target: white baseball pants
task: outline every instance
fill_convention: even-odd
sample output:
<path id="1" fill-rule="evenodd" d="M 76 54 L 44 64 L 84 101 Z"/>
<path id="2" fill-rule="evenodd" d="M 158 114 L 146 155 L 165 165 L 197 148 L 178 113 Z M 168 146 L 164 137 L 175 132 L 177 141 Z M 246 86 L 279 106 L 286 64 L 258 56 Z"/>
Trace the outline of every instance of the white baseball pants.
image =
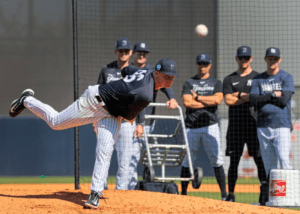
<path id="1" fill-rule="evenodd" d="M 129 168 L 132 168 L 131 163 L 130 164 L 134 152 L 134 148 L 133 146 L 134 140 L 135 123 L 132 125 L 128 122 L 122 122 L 121 127 L 118 139 L 115 145 L 115 150 L 117 151 L 118 169 L 116 177 L 116 190 L 125 190 L 132 189 L 129 185 L 132 175 L 131 170 L 133 170 Z"/>
<path id="2" fill-rule="evenodd" d="M 142 150 L 145 143 L 144 135 L 139 139 L 138 139 L 135 137 L 132 143 L 132 153 L 129 168 L 129 176 L 130 178 L 128 188 L 129 190 L 133 190 L 137 184 L 138 180 L 138 175 L 137 170 L 138 164 L 140 160 L 141 150 Z M 144 132 L 147 132 L 148 134 L 153 132 L 155 124 L 155 122 L 150 126 L 144 126 Z"/>
<path id="3" fill-rule="evenodd" d="M 62 112 L 58 112 L 48 105 L 41 102 L 33 97 L 27 97 L 24 101 L 25 107 L 42 119 L 54 130 L 61 130 L 84 125 L 101 121 L 101 125 L 97 129 L 97 147 L 96 152 L 97 156 L 96 158 L 92 180 L 91 190 L 99 192 L 103 190 L 104 184 L 107 178 L 110 161 L 112 155 L 113 147 L 118 137 L 122 118 L 120 117 L 115 117 L 109 114 L 97 100 L 95 96 L 99 96 L 98 88 L 99 84 L 94 86 L 89 86 L 87 90 L 83 93 L 81 97 L 64 110 Z"/>
<path id="4" fill-rule="evenodd" d="M 97 136 L 96 159 L 92 179 L 91 190 L 99 192 L 103 191 L 107 181 L 109 168 L 110 165 L 115 143 L 116 143 L 120 129 L 122 119 L 121 117 L 115 118 L 117 117 L 106 118 L 101 120 L 97 125 L 96 132 Z"/>
<path id="5" fill-rule="evenodd" d="M 211 164 L 214 167 L 218 167 L 222 165 L 223 165 L 222 146 L 221 148 L 220 133 L 219 126 L 216 122 L 216 124 L 200 128 L 192 129 L 187 128 L 186 130 L 187 132 L 187 136 L 189 144 L 190 151 L 192 163 L 193 164 L 197 158 L 198 151 L 201 144 L 202 143 L 203 143 L 204 149 L 208 156 Z M 182 164 L 182 166 L 187 167 L 189 167 L 188 161 L 188 157 L 186 156 Z"/>
<path id="6" fill-rule="evenodd" d="M 81 97 L 64 110 L 60 112 L 58 112 L 48 105 L 41 102 L 33 97 L 27 97 L 24 101 L 25 107 L 45 121 L 52 129 L 57 130 L 61 130 L 97 122 L 102 119 L 108 117 L 112 117 L 99 103 L 96 98 L 96 96 L 99 96 L 98 85 L 94 86 L 89 86 L 87 90 L 83 93 Z"/>
<path id="7" fill-rule="evenodd" d="M 280 165 L 281 169 L 292 169 L 289 159 L 289 155 L 291 147 L 291 139 L 290 128 L 273 128 L 267 127 L 269 128 L 258 128 L 257 131 L 259 141 L 260 145 L 260 149 L 267 176 L 270 170 L 278 168 L 278 160 Z"/>

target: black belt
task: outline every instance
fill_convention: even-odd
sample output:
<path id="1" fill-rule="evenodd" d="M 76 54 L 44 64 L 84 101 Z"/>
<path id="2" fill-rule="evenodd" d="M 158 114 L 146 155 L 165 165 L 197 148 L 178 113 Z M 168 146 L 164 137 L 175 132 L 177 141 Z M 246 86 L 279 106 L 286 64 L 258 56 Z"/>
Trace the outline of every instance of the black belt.
<path id="1" fill-rule="evenodd" d="M 103 102 L 101 97 L 100 96 L 96 96 L 96 98 L 99 103 Z M 107 110 L 107 106 L 105 105 L 106 106 L 101 106 L 106 110 Z"/>
<path id="2" fill-rule="evenodd" d="M 96 96 L 96 98 L 100 104 L 102 101 L 102 100 L 100 96 Z"/>

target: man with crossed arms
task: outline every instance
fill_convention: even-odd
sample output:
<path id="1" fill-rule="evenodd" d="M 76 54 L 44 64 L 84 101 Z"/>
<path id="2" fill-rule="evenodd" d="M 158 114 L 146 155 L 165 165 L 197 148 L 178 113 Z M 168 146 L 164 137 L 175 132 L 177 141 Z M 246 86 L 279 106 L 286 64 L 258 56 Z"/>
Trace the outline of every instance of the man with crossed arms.
<path id="1" fill-rule="evenodd" d="M 182 97 L 183 103 L 186 108 L 186 116 L 185 123 L 190 150 L 192 163 L 195 162 L 199 148 L 202 143 L 212 165 L 214 169 L 216 179 L 220 187 L 222 200 L 225 200 L 227 196 L 225 175 L 223 165 L 223 159 L 218 120 L 218 107 L 221 103 L 223 98 L 223 89 L 221 81 L 215 78 L 210 76 L 210 70 L 212 66 L 210 55 L 205 53 L 197 55 L 196 59 L 197 75 L 191 78 L 184 83 L 182 91 Z M 188 158 L 186 156 L 182 164 L 181 177 L 189 177 L 191 176 L 189 171 Z M 181 181 L 182 189 L 181 195 L 187 195 L 188 181 Z"/>
<path id="2" fill-rule="evenodd" d="M 253 79 L 252 85 L 249 98 L 251 105 L 255 107 L 258 112 L 257 131 L 263 161 L 267 176 L 269 177 L 270 170 L 277 169 L 278 160 L 281 168 L 289 170 L 292 169 L 289 159 L 289 155 L 291 147 L 291 130 L 292 126 L 291 117 L 291 102 L 292 96 L 295 91 L 294 86 L 294 81 L 292 75 L 278 67 L 282 60 L 279 48 L 271 47 L 266 50 L 265 58 L 264 59 L 267 65 L 267 71 L 260 74 Z M 269 195 L 269 190 L 267 188 L 264 192 L 267 198 Z"/>
<path id="3" fill-rule="evenodd" d="M 257 167 L 258 171 L 258 176 L 261 183 L 261 191 L 266 185 L 266 175 L 260 151 L 259 146 L 259 142 L 257 136 L 257 132 L 256 121 L 251 112 L 252 107 L 250 107 L 249 98 L 249 94 L 253 78 L 259 74 L 252 69 L 251 65 L 253 58 L 250 46 L 241 46 L 237 49 L 235 58 L 238 65 L 238 70 L 225 77 L 223 83 L 223 92 L 225 97 L 225 101 L 229 108 L 228 115 L 229 113 L 229 119 L 226 140 L 227 141 L 226 156 L 230 156 L 230 164 L 228 172 L 228 179 L 229 193 L 226 201 L 235 202 L 235 198 L 234 191 L 237 179 L 238 179 L 238 167 L 244 148 L 245 143 L 246 145 L 250 156 L 252 156 Z M 260 194 L 259 203 L 265 203 L 265 199 Z"/>

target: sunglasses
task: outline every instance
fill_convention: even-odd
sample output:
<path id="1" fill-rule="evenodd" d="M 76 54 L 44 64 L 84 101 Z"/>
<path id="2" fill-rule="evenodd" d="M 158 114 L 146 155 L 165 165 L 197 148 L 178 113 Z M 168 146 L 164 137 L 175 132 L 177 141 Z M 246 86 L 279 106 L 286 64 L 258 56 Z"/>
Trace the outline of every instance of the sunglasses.
<path id="1" fill-rule="evenodd" d="M 211 63 L 207 62 L 199 62 L 196 64 L 201 65 L 207 66 Z"/>
<path id="2" fill-rule="evenodd" d="M 129 54 L 130 50 L 126 50 L 128 49 L 124 50 L 119 50 L 117 51 L 121 54 L 125 53 L 123 54 Z"/>
<path id="3" fill-rule="evenodd" d="M 148 56 L 148 53 L 146 52 L 136 52 L 138 56 L 144 56 L 144 57 Z"/>
<path id="4" fill-rule="evenodd" d="M 242 59 L 248 60 L 252 57 L 250 56 L 239 56 L 237 58 L 240 60 L 244 60 Z"/>

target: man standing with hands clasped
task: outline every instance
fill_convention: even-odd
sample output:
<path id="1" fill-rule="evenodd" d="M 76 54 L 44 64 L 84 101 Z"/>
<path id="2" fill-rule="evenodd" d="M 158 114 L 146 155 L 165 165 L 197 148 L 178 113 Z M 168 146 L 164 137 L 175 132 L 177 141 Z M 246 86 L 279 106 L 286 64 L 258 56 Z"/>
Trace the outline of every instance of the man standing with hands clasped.
<path id="1" fill-rule="evenodd" d="M 253 81 L 250 93 L 250 104 L 256 108 L 258 112 L 257 130 L 261 153 L 267 175 L 269 178 L 269 173 L 271 169 L 277 169 L 277 164 L 279 159 L 281 169 L 292 169 L 289 159 L 289 155 L 291 146 L 291 136 L 290 131 L 292 126 L 291 117 L 291 101 L 294 90 L 294 81 L 292 75 L 279 68 L 279 65 L 282 60 L 279 48 L 271 47 L 266 50 L 265 58 L 264 58 L 267 65 L 267 70 L 253 79 Z M 265 193 L 268 197 L 268 188 Z"/>
<path id="2" fill-rule="evenodd" d="M 259 147 L 259 142 L 257 136 L 257 128 L 255 119 L 250 112 L 249 93 L 251 88 L 252 80 L 258 73 L 252 69 L 251 64 L 253 58 L 250 47 L 246 46 L 240 46 L 237 50 L 235 59 L 238 65 L 238 70 L 224 78 L 223 85 L 223 91 L 226 103 L 229 107 L 229 121 L 226 139 L 227 141 L 226 156 L 230 156 L 230 164 L 228 172 L 228 179 L 229 193 L 226 201 L 235 202 L 235 198 L 234 191 L 237 179 L 238 179 L 238 167 L 244 148 L 245 143 L 246 145 L 250 156 L 252 156 L 258 169 L 258 177 L 263 187 L 266 182 L 266 175 Z M 261 196 L 258 203 L 264 203 Z"/>

